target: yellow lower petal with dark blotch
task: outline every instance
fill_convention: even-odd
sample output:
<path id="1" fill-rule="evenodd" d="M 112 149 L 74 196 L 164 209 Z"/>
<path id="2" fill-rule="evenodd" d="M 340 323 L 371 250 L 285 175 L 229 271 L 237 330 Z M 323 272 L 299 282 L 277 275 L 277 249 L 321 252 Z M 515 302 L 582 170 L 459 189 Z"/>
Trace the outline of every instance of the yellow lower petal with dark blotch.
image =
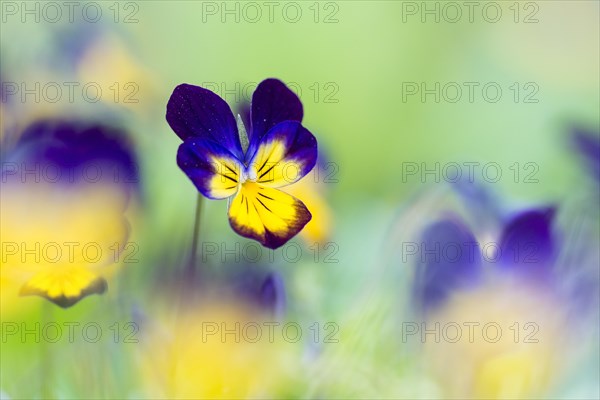
<path id="1" fill-rule="evenodd" d="M 70 307 L 86 296 L 93 294 L 101 294 L 105 292 L 107 288 L 107 283 L 103 278 L 91 272 L 85 268 L 60 268 L 55 271 L 49 272 L 42 272 L 35 275 L 21 287 L 20 295 L 24 296 L 31 295 L 37 295 L 45 298 L 64 308 Z"/>
<path id="2" fill-rule="evenodd" d="M 306 207 L 301 201 L 290 195 L 279 190 L 262 186 L 254 182 L 248 181 L 241 185 L 240 190 L 231 202 L 229 209 L 229 220 L 232 228 L 242 236 L 257 240 L 266 247 L 274 249 L 283 245 L 300 231 L 310 220 L 312 216 Z"/>

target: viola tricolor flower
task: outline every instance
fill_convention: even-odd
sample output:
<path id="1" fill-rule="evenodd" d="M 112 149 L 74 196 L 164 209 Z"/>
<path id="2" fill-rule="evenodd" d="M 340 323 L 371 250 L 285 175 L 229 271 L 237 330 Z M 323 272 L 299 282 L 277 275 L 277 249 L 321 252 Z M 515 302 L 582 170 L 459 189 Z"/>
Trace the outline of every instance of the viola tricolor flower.
<path id="1" fill-rule="evenodd" d="M 297 382 L 297 372 L 292 367 L 298 358 L 297 346 L 290 346 L 286 338 L 272 318 L 266 315 L 257 314 L 253 306 L 231 299 L 220 297 L 196 302 L 187 302 L 180 307 L 175 315 L 169 307 L 155 307 L 149 316 L 144 331 L 140 330 L 139 345 L 134 349 L 141 366 L 135 370 L 140 379 L 144 396 L 179 399 L 241 399 L 265 397 L 286 397 L 292 382 Z M 159 296 L 158 301 L 170 301 Z"/>
<path id="2" fill-rule="evenodd" d="M 585 294 L 572 292 L 573 282 L 587 266 L 579 263 L 574 270 L 567 267 L 570 250 L 557 227 L 557 210 L 551 206 L 523 211 L 504 219 L 497 241 L 480 242 L 477 238 L 488 233 L 475 234 L 465 222 L 457 217 L 445 217 L 426 228 L 421 237 L 422 253 L 418 260 L 413 290 L 415 310 L 422 318 L 421 333 L 441 328 L 443 340 L 431 336 L 423 340 L 423 351 L 430 369 L 447 397 L 468 398 L 529 398 L 547 396 L 561 379 L 569 375 L 568 366 L 577 364 L 577 357 L 584 357 L 590 344 L 589 338 L 579 334 L 589 328 L 589 311 L 597 301 L 597 288 L 592 289 L 579 285 L 578 291 L 586 290 Z M 450 372 L 447 365 L 458 359 L 462 360 Z M 597 282 L 590 281 L 588 286 L 597 286 Z"/>
<path id="3" fill-rule="evenodd" d="M 129 234 L 129 224 L 125 216 L 131 195 L 138 187 L 136 163 L 131 146 L 123 132 L 104 125 L 50 120 L 33 123 L 24 131 L 17 144 L 6 156 L 2 167 L 1 224 L 3 239 L 3 256 L 0 265 L 0 279 L 17 283 L 19 295 L 39 295 L 62 307 L 70 307 L 88 295 L 103 293 L 107 287 L 106 276 L 119 260 Z"/>
<path id="4" fill-rule="evenodd" d="M 322 148 L 321 148 L 314 168 L 310 175 L 285 189 L 288 193 L 297 198 L 301 198 L 303 202 L 310 210 L 312 218 L 298 235 L 307 245 L 322 244 L 326 244 L 330 239 L 333 228 L 333 213 L 327 201 L 328 183 L 334 183 L 335 165 L 327 159 Z M 238 112 L 245 126 L 250 126 L 251 117 L 250 115 L 251 111 L 249 102 L 243 102 L 238 108 Z"/>
<path id="5" fill-rule="evenodd" d="M 230 199 L 228 215 L 230 224 L 239 235 L 256 240 L 266 247 L 274 249 L 283 245 L 300 231 L 311 220 L 311 214 L 302 201 L 278 189 L 296 182 L 313 169 L 317 158 L 317 140 L 302 124 L 303 109 L 299 98 L 279 80 L 268 79 L 260 83 L 253 94 L 251 106 L 251 124 L 246 141 L 246 129 L 240 116 L 236 119 L 227 103 L 216 94 L 201 87 L 185 84 L 176 87 L 168 102 L 166 118 L 173 131 L 184 141 L 179 148 L 177 158 L 178 165 L 192 181 L 201 194 L 211 199 Z"/>
<path id="6" fill-rule="evenodd" d="M 430 257 L 425 257 L 425 262 L 418 266 L 415 284 L 416 304 L 424 311 L 437 307 L 457 290 L 472 288 L 483 282 L 486 262 L 493 265 L 492 269 L 505 275 L 516 276 L 529 282 L 544 283 L 551 281 L 554 273 L 552 266 L 558 250 L 556 240 L 552 231 L 552 220 L 555 212 L 553 208 L 527 210 L 519 214 L 506 223 L 497 245 L 497 253 L 482 255 L 482 248 L 471 231 L 459 221 L 448 219 L 434 223 L 423 232 L 422 242 L 424 249 L 438 249 L 440 253 Z M 441 249 L 452 249 L 452 254 L 444 254 Z"/>

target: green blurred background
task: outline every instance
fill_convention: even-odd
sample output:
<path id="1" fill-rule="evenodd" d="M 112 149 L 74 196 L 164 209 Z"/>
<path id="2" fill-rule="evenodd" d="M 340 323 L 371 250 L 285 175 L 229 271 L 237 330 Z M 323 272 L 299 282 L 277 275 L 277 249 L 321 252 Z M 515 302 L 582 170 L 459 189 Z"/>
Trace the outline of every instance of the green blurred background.
<path id="1" fill-rule="evenodd" d="M 496 182 L 485 182 L 478 168 L 474 176 L 510 205 L 568 202 L 586 181 L 576 157 L 567 144 L 569 131 L 575 126 L 598 132 L 600 123 L 600 59 L 599 2 L 591 1 L 492 2 L 503 13 L 497 22 L 486 21 L 496 10 L 482 11 L 491 2 L 477 2 L 471 19 L 464 3 L 381 1 L 322 1 L 274 2 L 272 10 L 265 2 L 140 1 L 136 2 L 101 1 L 102 18 L 95 24 L 85 20 L 78 8 L 73 23 L 68 20 L 64 6 L 58 23 L 23 14 L 22 6 L 44 9 L 44 2 L 2 2 L 1 49 L 1 81 L 32 85 L 36 82 L 99 82 L 104 91 L 101 101 L 92 104 L 78 95 L 73 103 L 64 94 L 59 102 L 20 100 L 19 94 L 3 99 L 2 118 L 5 127 L 2 144 L 9 147 L 17 133 L 35 118 L 51 116 L 97 118 L 125 126 L 134 138 L 139 158 L 143 196 L 131 237 L 140 244 L 139 263 L 125 267 L 104 297 L 90 297 L 68 310 L 54 309 L 51 317 L 63 321 L 128 321 L 132 304 L 151 315 L 157 310 L 148 301 L 162 290 L 160 280 L 181 270 L 191 238 L 196 190 L 174 162 L 180 139 L 171 131 L 164 118 L 166 103 L 174 87 L 182 82 L 216 88 L 235 111 L 260 80 L 276 76 L 298 92 L 304 106 L 304 125 L 317 137 L 321 151 L 335 165 L 334 182 L 324 185 L 333 217 L 331 240 L 339 246 L 335 263 L 313 262 L 305 244 L 294 239 L 306 252 L 299 263 L 289 263 L 279 254 L 266 266 L 283 274 L 289 295 L 289 320 L 334 321 L 340 326 L 340 343 L 332 346 L 328 359 L 300 369 L 312 371 L 289 387 L 288 397 L 348 396 L 363 397 L 373 393 L 389 398 L 436 397 L 444 394 L 432 381 L 422 377 L 393 337 L 382 337 L 391 321 L 403 319 L 409 272 L 390 258 L 390 231 L 416 232 L 419 228 L 399 226 L 399 213 L 412 207 L 415 197 L 445 181 L 418 174 L 402 179 L 408 162 L 433 168 L 436 163 L 498 163 L 503 176 Z M 133 371 L 137 365 L 130 345 L 102 343 L 51 346 L 55 382 L 50 396 L 58 398 L 144 396 Z M 39 375 L 40 344 L 3 342 L 0 388 L 9 399 L 39 397 L 39 388 L 29 383 Z M 226 222 L 226 201 L 204 201 L 200 239 L 207 242 L 241 242 Z M 433 88 L 438 81 L 441 87 L 455 81 L 462 88 L 462 98 L 454 103 L 443 97 L 409 95 L 404 91 L 413 83 Z M 41 299 L 27 298 L 25 310 L 3 315 L 3 321 L 36 321 L 44 319 L 48 308 Z M 597 395 L 593 377 L 598 365 L 580 372 L 587 377 L 580 387 L 571 379 L 573 389 L 558 389 L 557 396 Z M 134 81 L 138 103 L 115 102 L 109 86 L 116 81 L 120 87 Z M 481 88 L 491 81 L 503 90 L 498 102 L 486 101 Z M 535 183 L 525 181 L 525 163 L 536 165 Z M 214 256 L 204 267 L 219 275 L 220 258 Z M 96 387 L 77 374 L 79 368 L 90 368 Z M 371 383 L 347 390 L 345 383 L 363 379 Z M 477 83 L 471 103 L 465 82 Z M 463 16 L 451 23 L 457 3 Z M 423 10 L 437 7 L 440 15 L 424 14 Z M 511 167 L 519 162 L 518 183 Z M 530 103 L 525 100 L 534 87 L 536 91 Z M 328 384 L 316 378 L 321 374 L 327 375 Z M 515 82 L 520 94 L 515 102 Z"/>

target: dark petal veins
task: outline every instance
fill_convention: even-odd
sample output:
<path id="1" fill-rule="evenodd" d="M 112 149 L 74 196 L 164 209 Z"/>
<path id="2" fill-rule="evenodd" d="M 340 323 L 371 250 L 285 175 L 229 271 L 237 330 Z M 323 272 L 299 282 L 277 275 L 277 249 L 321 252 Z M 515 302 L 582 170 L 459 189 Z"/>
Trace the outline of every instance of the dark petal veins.
<path id="1" fill-rule="evenodd" d="M 180 146 L 177 155 L 177 164 L 190 179 L 201 193 L 205 196 L 212 199 L 222 199 L 230 196 L 236 193 L 239 179 L 239 163 L 237 159 L 230 151 L 214 141 L 195 138 L 184 141 Z"/>
<path id="2" fill-rule="evenodd" d="M 499 264 L 502 268 L 521 273 L 538 275 L 548 273 L 555 255 L 555 242 L 552 231 L 552 224 L 555 211 L 552 207 L 546 209 L 532 210 L 521 213 L 507 223 L 501 238 Z"/>
<path id="3" fill-rule="evenodd" d="M 249 160 L 250 165 L 256 164 L 259 179 L 258 182 L 263 183 L 261 179 L 267 179 L 272 169 L 284 167 L 286 163 L 293 162 L 298 163 L 299 169 L 293 179 L 289 179 L 284 182 L 278 184 L 274 187 L 284 186 L 292 183 L 302 178 L 312 170 L 316 163 L 318 155 L 318 146 L 317 141 L 313 134 L 304 127 L 299 122 L 293 121 L 285 121 L 278 124 L 274 127 L 264 136 L 260 142 L 251 144 L 248 150 Z M 267 158 L 261 159 L 257 153 L 258 148 L 264 145 L 267 149 L 274 144 L 279 142 L 285 144 L 285 153 L 282 159 L 277 159 Z"/>
<path id="4" fill-rule="evenodd" d="M 444 220 L 431 225 L 423 234 L 421 242 L 416 244 L 417 252 L 414 256 L 417 260 L 417 266 L 415 286 L 415 295 L 417 304 L 420 309 L 425 311 L 440 305 L 452 291 L 463 287 L 467 287 L 479 281 L 481 274 L 481 255 L 480 250 L 473 235 L 467 228 L 452 220 Z"/>
<path id="5" fill-rule="evenodd" d="M 204 88 L 187 84 L 181 84 L 175 88 L 168 102 L 166 117 L 167 121 L 175 133 L 183 140 L 191 138 L 196 138 L 215 141 L 232 152 L 238 159 L 242 160 L 243 156 L 235 118 L 228 104 L 216 94 Z"/>
<path id="6" fill-rule="evenodd" d="M 270 78 L 263 81 L 258 85 L 252 97 L 251 112 L 252 129 L 249 133 L 251 143 L 260 141 L 265 134 L 278 123 L 289 120 L 301 122 L 303 117 L 303 111 L 302 104 L 298 96 L 287 87 L 284 83 L 279 80 Z"/>
<path id="7" fill-rule="evenodd" d="M 257 241 L 267 248 L 276 249 L 282 246 L 302 230 L 305 225 L 311 220 L 312 216 L 310 212 L 300 200 L 280 190 L 253 183 L 247 183 L 242 186 L 240 191 L 231 202 L 228 214 L 231 227 L 240 235 Z"/>

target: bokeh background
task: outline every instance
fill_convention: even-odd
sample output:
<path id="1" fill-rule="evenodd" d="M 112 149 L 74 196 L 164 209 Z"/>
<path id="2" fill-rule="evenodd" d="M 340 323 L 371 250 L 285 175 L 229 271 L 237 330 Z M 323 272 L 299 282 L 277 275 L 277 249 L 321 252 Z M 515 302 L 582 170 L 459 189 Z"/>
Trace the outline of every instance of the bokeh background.
<path id="1" fill-rule="evenodd" d="M 131 263 L 119 262 L 106 273 L 108 291 L 63 310 L 40 297 L 17 297 L 19 285 L 2 275 L 1 398 L 375 398 L 599 398 L 598 301 L 598 184 L 572 138 L 580 130 L 597 142 L 600 123 L 599 3 L 595 1 L 476 2 L 473 11 L 460 3 L 381 1 L 215 2 L 191 1 L 76 2 L 72 18 L 64 4 L 1 1 L 2 155 L 7 158 L 28 125 L 42 118 L 102 122 L 126 132 L 137 160 L 138 190 L 128 205 L 129 239 L 136 249 Z M 223 97 L 237 111 L 247 103 L 256 84 L 267 77 L 278 77 L 298 94 L 304 106 L 304 125 L 318 138 L 322 168 L 318 176 L 295 194 L 319 211 L 313 227 L 273 253 L 263 248 L 256 262 L 250 241 L 237 236 L 227 224 L 227 201 L 203 201 L 197 258 L 189 258 L 198 192 L 174 162 L 179 140 L 164 119 L 166 103 L 174 87 L 182 82 L 207 87 Z M 543 319 L 565 306 L 560 296 L 549 300 L 528 286 L 494 286 L 495 279 L 472 298 L 457 303 L 445 320 L 473 314 L 478 321 L 532 321 L 541 323 L 540 344 L 523 344 L 527 359 L 512 359 L 480 377 L 481 368 L 458 368 L 504 350 L 512 355 L 510 323 L 504 324 L 503 350 L 447 343 L 435 348 L 430 337 L 405 341 L 407 323 L 421 321 L 412 299 L 418 262 L 403 253 L 405 243 L 418 241 L 424 229 L 443 215 L 460 215 L 480 237 L 492 240 L 501 232 L 500 223 L 486 225 L 483 215 L 504 218 L 522 209 L 557 206 L 557 231 L 561 232 L 562 262 L 577 254 L 577 261 L 556 269 L 563 282 L 586 280 L 592 293 L 546 326 Z M 294 344 L 276 331 L 275 343 L 201 342 L 205 322 L 264 321 L 299 324 L 303 336 Z M 493 164 L 503 174 L 495 180 L 476 168 L 472 186 L 455 185 L 441 172 L 448 163 L 458 163 L 467 174 L 465 163 Z M 64 323 L 97 324 L 103 331 L 95 344 L 77 330 L 71 343 Z M 64 329 L 56 344 L 21 331 L 54 322 Z M 502 90 L 495 102 L 481 89 L 488 83 Z M 269 306 L 254 307 L 247 296 L 264 298 L 266 287 Z M 492 303 L 502 306 L 470 314 L 472 308 Z M 191 262 L 195 265 L 195 279 L 182 275 Z M 13 212 L 10 203 L 2 204 L 2 219 Z M 421 88 L 434 89 L 439 82 L 440 92 L 422 96 Z M 11 232 L 3 225 L 2 242 L 11 242 Z M 454 87 L 462 88 L 462 97 L 454 103 Z M 465 82 L 475 85 L 471 102 Z M 472 189 L 486 193 L 485 200 L 471 194 Z M 78 83 L 69 99 L 68 82 Z M 552 366 L 536 376 L 539 364 Z M 510 317 L 526 309 L 530 315 Z M 92 83 L 89 94 L 81 90 Z M 7 334 L 16 325 L 19 333 Z"/>

